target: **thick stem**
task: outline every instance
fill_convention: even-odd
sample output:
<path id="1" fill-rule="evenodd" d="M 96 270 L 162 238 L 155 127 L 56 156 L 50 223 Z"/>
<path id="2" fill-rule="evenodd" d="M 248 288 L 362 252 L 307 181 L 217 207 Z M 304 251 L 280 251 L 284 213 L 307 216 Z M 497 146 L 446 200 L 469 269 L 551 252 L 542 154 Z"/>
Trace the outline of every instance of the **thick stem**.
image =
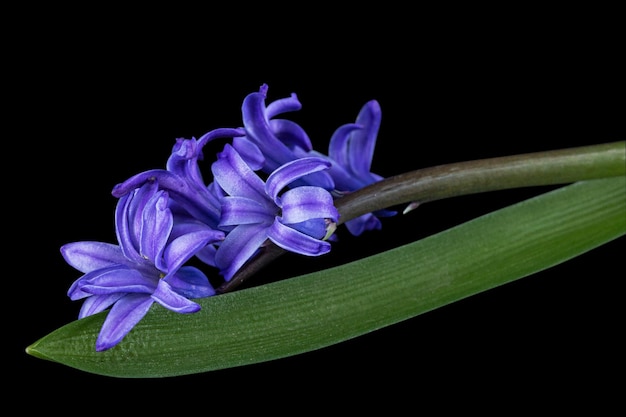
<path id="1" fill-rule="evenodd" d="M 340 214 L 340 224 L 361 215 L 401 204 L 413 202 L 423 203 L 458 196 L 514 188 L 548 185 L 564 184 L 578 181 L 626 175 L 626 141 L 611 143 L 485 159 L 436 166 L 400 174 L 370 185 L 336 200 L 335 204 Z M 217 291 L 222 293 L 231 291 L 240 285 L 248 278 L 272 261 L 282 255 L 285 251 L 270 243 L 263 251 L 237 272 L 232 279 L 221 286 Z"/>

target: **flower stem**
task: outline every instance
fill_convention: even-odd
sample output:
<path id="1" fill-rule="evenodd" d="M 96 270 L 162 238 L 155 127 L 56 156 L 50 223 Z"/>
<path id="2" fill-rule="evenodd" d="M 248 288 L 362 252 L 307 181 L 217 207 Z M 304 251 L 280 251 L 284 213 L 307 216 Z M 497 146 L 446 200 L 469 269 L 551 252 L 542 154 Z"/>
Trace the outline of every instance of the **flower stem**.
<path id="1" fill-rule="evenodd" d="M 335 204 L 340 214 L 339 224 L 343 223 L 364 214 L 402 204 L 415 202 L 423 203 L 457 196 L 524 187 L 564 184 L 578 181 L 626 175 L 626 141 L 610 143 L 484 159 L 441 165 L 400 174 L 370 185 L 336 200 Z M 252 259 L 227 282 L 217 289 L 221 293 L 232 291 L 252 275 L 284 253 L 284 250 L 269 242 L 259 255 Z"/>

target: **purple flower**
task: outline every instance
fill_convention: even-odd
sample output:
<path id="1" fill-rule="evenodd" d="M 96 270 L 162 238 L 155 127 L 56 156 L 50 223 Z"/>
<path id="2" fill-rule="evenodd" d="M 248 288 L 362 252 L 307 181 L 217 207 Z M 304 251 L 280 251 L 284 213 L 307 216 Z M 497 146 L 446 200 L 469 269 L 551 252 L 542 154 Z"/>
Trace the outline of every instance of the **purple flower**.
<path id="1" fill-rule="evenodd" d="M 313 157 L 301 158 L 282 165 L 270 174 L 265 182 L 256 174 L 233 147 L 227 143 L 212 167 L 215 182 L 227 193 L 222 200 L 220 227 L 231 228 L 224 241 L 219 244 L 215 257 L 215 262 L 226 281 L 230 280 L 237 270 L 263 246 L 268 239 L 285 250 L 308 256 L 316 256 L 327 253 L 330 249 L 330 244 L 325 240 L 334 230 L 338 217 L 338 213 L 333 203 L 332 195 L 324 188 L 313 186 L 300 186 L 281 192 L 290 184 L 306 175 L 326 169 L 331 165 L 325 159 Z"/>
<path id="2" fill-rule="evenodd" d="M 115 214 L 116 233 L 119 245 L 92 241 L 73 242 L 62 246 L 61 252 L 67 263 L 84 274 L 71 285 L 67 295 L 73 300 L 85 299 L 79 314 L 81 318 L 101 312 L 111 307 L 96 341 L 96 351 L 107 350 L 118 344 L 145 315 L 155 301 L 166 308 L 179 313 L 195 313 L 201 307 L 190 299 L 215 295 L 215 291 L 205 275 L 195 267 L 182 265 L 201 248 L 212 242 L 221 241 L 225 234 L 198 223 L 193 226 L 186 224 L 182 226 L 175 225 L 173 216 L 168 204 L 169 200 L 168 193 L 160 189 L 157 181 L 147 181 L 139 188 L 125 194 L 118 202 Z"/>
<path id="3" fill-rule="evenodd" d="M 113 196 L 120 197 L 149 181 L 157 180 L 160 188 L 168 192 L 173 201 L 172 207 L 176 215 L 183 216 L 188 215 L 193 219 L 200 221 L 213 228 L 217 228 L 220 215 L 220 205 L 218 191 L 210 184 L 204 182 L 199 166 L 198 161 L 204 158 L 202 150 L 207 142 L 220 138 L 230 138 L 244 135 L 243 129 L 222 128 L 210 131 L 198 139 L 177 139 L 166 165 L 166 169 L 154 169 L 140 173 L 115 186 L 112 192 Z M 177 221 L 185 221 L 181 219 Z"/>
<path id="4" fill-rule="evenodd" d="M 379 103 L 375 100 L 371 100 L 362 107 L 354 123 L 342 125 L 333 133 L 329 145 L 328 157 L 331 164 L 329 172 L 334 181 L 335 187 L 333 194 L 339 198 L 347 193 L 353 192 L 366 186 L 384 179 L 379 175 L 371 172 L 371 168 L 377 137 L 381 122 L 382 114 Z M 379 217 L 389 217 L 395 215 L 396 211 L 380 210 L 374 213 L 368 213 L 345 222 L 346 227 L 353 235 L 357 236 L 368 230 L 381 229 L 381 223 Z M 310 151 L 309 155 L 325 156 L 315 151 Z"/>
<path id="5" fill-rule="evenodd" d="M 296 95 L 274 101 L 266 106 L 265 102 L 268 88 L 267 84 L 263 84 L 258 92 L 252 93 L 245 97 L 242 107 L 242 113 L 245 136 L 233 139 L 233 146 L 252 169 L 256 171 L 260 170 L 269 174 L 282 165 L 305 156 L 312 148 L 311 142 L 305 131 L 295 122 L 285 119 L 275 118 L 282 113 L 299 110 L 301 105 Z M 331 177 L 327 172 L 317 171 L 303 176 L 294 181 L 293 186 L 302 185 L 312 185 L 321 187 L 330 191 L 335 187 Z"/>

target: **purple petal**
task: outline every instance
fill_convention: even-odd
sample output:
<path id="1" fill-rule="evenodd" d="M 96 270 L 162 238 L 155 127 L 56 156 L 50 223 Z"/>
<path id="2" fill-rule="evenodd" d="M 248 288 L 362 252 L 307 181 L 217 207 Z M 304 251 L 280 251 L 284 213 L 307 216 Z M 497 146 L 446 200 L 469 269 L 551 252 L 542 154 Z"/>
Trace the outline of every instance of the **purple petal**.
<path id="1" fill-rule="evenodd" d="M 83 241 L 79 242 L 75 242 L 63 245 L 60 249 L 62 256 L 69 265 L 81 272 L 86 273 L 99 269 L 129 262 L 124 256 L 119 246 L 108 243 L 92 241 Z"/>
<path id="2" fill-rule="evenodd" d="M 177 293 L 172 288 L 165 280 L 160 280 L 156 289 L 151 298 L 169 310 L 179 313 L 193 313 L 199 311 L 201 307 L 196 303 Z"/>
<path id="3" fill-rule="evenodd" d="M 268 231 L 268 236 L 275 244 L 288 251 L 309 256 L 318 256 L 329 252 L 331 248 L 329 243 L 312 237 L 298 231 L 292 228 L 282 224 L 277 219 Z"/>
<path id="4" fill-rule="evenodd" d="M 143 257 L 153 262 L 158 269 L 162 269 L 161 261 L 161 257 L 173 226 L 173 217 L 171 212 L 168 207 L 168 197 L 167 193 L 163 191 L 158 191 L 152 198 L 143 210 L 142 223 L 140 238 L 140 252 Z"/>
<path id="5" fill-rule="evenodd" d="M 163 269 L 170 274 L 174 273 L 188 260 L 197 252 L 206 245 L 220 241 L 224 238 L 224 232 L 207 228 L 203 230 L 182 235 L 173 240 L 166 248 L 164 254 L 165 263 L 167 267 Z"/>
<path id="6" fill-rule="evenodd" d="M 186 266 L 179 269 L 176 273 L 165 278 L 166 282 L 170 285 L 173 290 L 179 294 L 187 298 L 202 298 L 215 295 L 215 290 L 204 273 L 197 268 L 190 266 Z"/>
<path id="7" fill-rule="evenodd" d="M 205 134 L 198 139 L 198 146 L 200 149 L 205 146 L 205 144 L 219 138 L 232 138 L 234 139 L 245 135 L 245 130 L 242 128 L 217 128 Z"/>
<path id="8" fill-rule="evenodd" d="M 355 174 L 360 176 L 365 175 L 370 172 L 375 147 L 378 133 L 381 121 L 381 109 L 379 103 L 375 100 L 371 100 L 364 105 L 357 116 L 356 123 L 364 128 L 351 133 L 348 156 L 350 162 L 350 166 Z"/>
<path id="9" fill-rule="evenodd" d="M 293 154 L 286 145 L 279 140 L 273 133 L 269 124 L 265 106 L 265 95 L 262 93 L 250 93 L 244 100 L 242 107 L 242 116 L 247 138 L 256 144 L 261 150 L 266 157 L 265 169 L 272 171 L 284 163 L 294 159 Z"/>
<path id="10" fill-rule="evenodd" d="M 112 191 L 112 195 L 116 197 L 120 197 L 140 187 L 147 182 L 158 182 L 160 188 L 182 194 L 186 193 L 188 189 L 188 185 L 184 178 L 177 175 L 176 174 L 163 169 L 153 169 L 135 175 L 122 183 L 115 185 Z"/>
<path id="11" fill-rule="evenodd" d="M 288 147 L 291 148 L 298 147 L 305 151 L 311 151 L 313 147 L 310 139 L 302 127 L 293 121 L 282 119 L 274 119 L 269 121 L 270 128 L 276 137 Z"/>
<path id="12" fill-rule="evenodd" d="M 219 227 L 238 225 L 242 224 L 261 223 L 269 226 L 273 221 L 279 210 L 273 203 L 266 199 L 262 201 L 254 200 L 248 198 L 231 196 L 223 199 L 222 206 L 222 211 Z"/>
<path id="13" fill-rule="evenodd" d="M 295 93 L 293 93 L 288 97 L 276 100 L 267 105 L 265 113 L 267 118 L 270 119 L 280 114 L 300 110 L 302 106 Z M 267 88 L 262 94 L 264 99 L 265 99 Z"/>
<path id="14" fill-rule="evenodd" d="M 215 255 L 215 263 L 226 281 L 230 280 L 239 268 L 249 259 L 254 255 L 259 248 L 267 240 L 267 226 L 255 225 L 240 225 L 235 228 L 227 235 L 225 240 L 220 244 Z"/>
<path id="15" fill-rule="evenodd" d="M 356 218 L 350 220 L 344 223 L 346 227 L 353 236 L 357 236 L 361 235 L 364 231 L 371 230 L 379 230 L 382 228 L 382 224 L 380 220 L 375 216 L 371 213 L 367 213 Z"/>
<path id="16" fill-rule="evenodd" d="M 329 223 L 325 219 L 321 218 L 312 219 L 298 223 L 292 223 L 288 224 L 288 226 L 309 236 L 319 239 L 323 239 L 328 232 Z"/>
<path id="17" fill-rule="evenodd" d="M 215 260 L 215 254 L 218 248 L 214 244 L 210 244 L 196 252 L 196 257 L 201 261 L 206 264 L 210 266 L 216 267 Z"/>
<path id="18" fill-rule="evenodd" d="M 79 288 L 86 293 L 98 295 L 115 293 L 116 292 L 141 293 L 152 293 L 156 287 L 156 282 L 158 279 L 158 271 L 155 270 L 155 275 L 153 279 L 145 276 L 136 270 L 125 267 L 111 268 L 100 270 L 103 272 L 95 271 L 85 275 Z"/>
<path id="19" fill-rule="evenodd" d="M 120 342 L 141 319 L 146 315 L 154 301 L 149 295 L 143 294 L 127 294 L 115 303 L 108 314 L 104 322 L 96 342 L 96 351 L 103 351 L 111 348 Z"/>
<path id="20" fill-rule="evenodd" d="M 342 167 L 347 168 L 350 166 L 348 156 L 350 148 L 349 147 L 350 142 L 349 141 L 350 135 L 354 130 L 362 128 L 358 125 L 354 123 L 352 124 L 346 124 L 339 127 L 333 134 L 330 139 L 328 156 L 335 161 Z"/>
<path id="21" fill-rule="evenodd" d="M 134 192 L 125 195 L 120 198 L 116 206 L 115 217 L 116 230 L 117 238 L 124 256 L 128 259 L 138 263 L 142 262 L 142 258 L 138 250 L 138 244 L 135 226 L 133 223 L 134 218 L 133 213 L 132 202 L 135 195 Z"/>
<path id="22" fill-rule="evenodd" d="M 264 192 L 264 185 L 263 181 L 244 161 L 234 148 L 230 144 L 226 144 L 222 152 L 218 153 L 218 159 L 213 163 L 211 167 L 215 180 L 228 195 L 246 197 L 255 200 L 261 200 L 267 197 Z"/>
<path id="23" fill-rule="evenodd" d="M 265 185 L 265 190 L 266 194 L 275 201 L 277 205 L 280 205 L 277 198 L 280 191 L 295 180 L 300 178 L 305 175 L 316 172 L 321 171 L 330 167 L 330 162 L 323 158 L 315 157 L 308 157 L 291 161 L 283 165 L 270 174 Z"/>
<path id="24" fill-rule="evenodd" d="M 190 183 L 203 183 L 203 179 L 202 174 L 197 163 L 198 160 L 203 158 L 202 149 L 198 142 L 195 138 L 189 139 L 177 138 L 171 154 L 166 164 L 166 170 L 183 178 Z"/>
<path id="25" fill-rule="evenodd" d="M 99 313 L 105 310 L 116 302 L 126 294 L 124 293 L 111 293 L 113 294 L 95 295 L 91 296 L 85 299 L 81 307 L 78 317 L 79 319 L 95 314 Z"/>
<path id="26" fill-rule="evenodd" d="M 265 163 L 265 158 L 259 147 L 247 138 L 243 137 L 244 138 L 234 138 L 232 144 L 232 145 L 237 151 L 245 162 L 249 165 L 252 170 L 257 171 L 262 169 Z"/>
<path id="27" fill-rule="evenodd" d="M 286 224 L 297 223 L 316 218 L 328 218 L 335 222 L 337 221 L 339 214 L 335 207 L 332 195 L 327 191 L 319 187 L 306 186 L 302 186 L 286 191 L 280 198 L 282 205 L 282 222 Z"/>

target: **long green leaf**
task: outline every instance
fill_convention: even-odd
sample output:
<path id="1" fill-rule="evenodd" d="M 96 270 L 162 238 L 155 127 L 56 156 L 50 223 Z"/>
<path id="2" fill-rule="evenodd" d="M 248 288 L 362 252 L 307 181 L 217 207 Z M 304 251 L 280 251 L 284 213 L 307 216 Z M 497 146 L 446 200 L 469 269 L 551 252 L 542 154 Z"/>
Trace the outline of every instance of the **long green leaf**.
<path id="1" fill-rule="evenodd" d="M 180 315 L 156 305 L 119 345 L 108 351 L 95 353 L 94 344 L 105 313 L 72 322 L 47 335 L 27 348 L 28 354 L 96 374 L 127 378 L 164 377 L 203 372 L 278 359 L 338 343 L 384 327 L 553 266 L 626 234 L 626 176 L 576 183 L 494 212 L 419 241 L 345 265 L 281 281 L 200 300 L 202 311 L 191 315 Z"/>

